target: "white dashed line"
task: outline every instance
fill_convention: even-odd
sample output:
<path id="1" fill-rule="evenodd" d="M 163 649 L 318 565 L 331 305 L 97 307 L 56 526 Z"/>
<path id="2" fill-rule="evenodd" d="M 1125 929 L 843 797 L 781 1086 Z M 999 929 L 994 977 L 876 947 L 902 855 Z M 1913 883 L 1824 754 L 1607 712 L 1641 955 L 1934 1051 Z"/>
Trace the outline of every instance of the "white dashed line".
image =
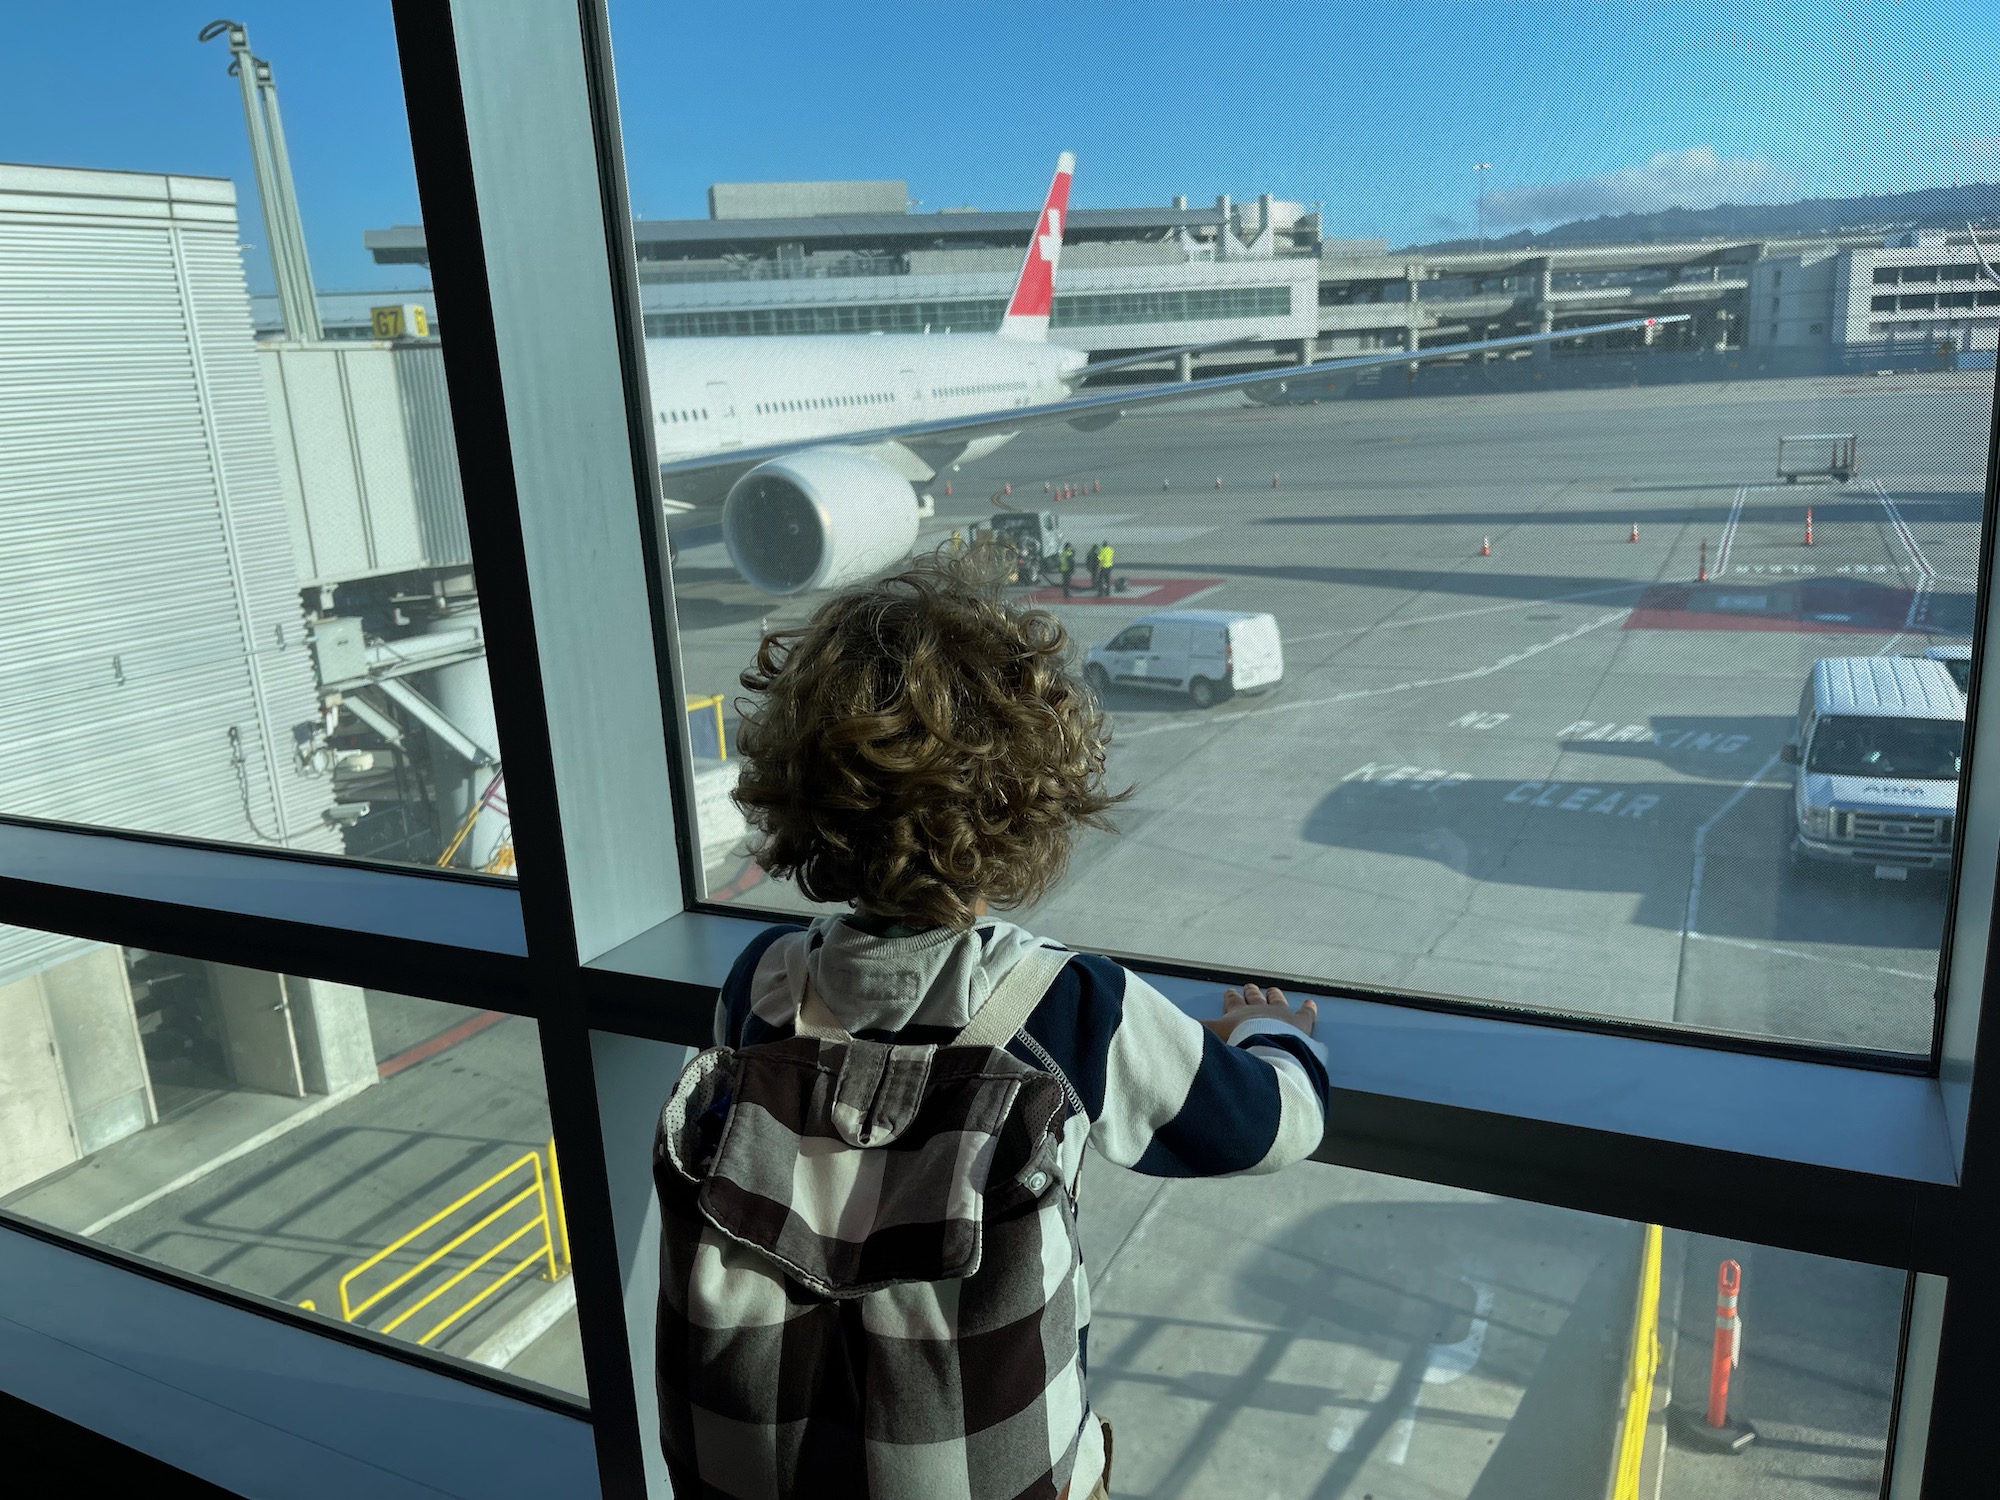
<path id="1" fill-rule="evenodd" d="M 1357 689 L 1323 698 L 1298 700 L 1228 713 L 1191 716 L 1141 728 L 1113 733 L 1114 744 L 1173 731 L 1204 728 L 1239 721 L 1252 716 L 1263 718 L 1468 681 L 1489 676 L 1628 616 L 1622 608 L 1481 667 L 1436 678 L 1422 679 L 1371 688 Z"/>

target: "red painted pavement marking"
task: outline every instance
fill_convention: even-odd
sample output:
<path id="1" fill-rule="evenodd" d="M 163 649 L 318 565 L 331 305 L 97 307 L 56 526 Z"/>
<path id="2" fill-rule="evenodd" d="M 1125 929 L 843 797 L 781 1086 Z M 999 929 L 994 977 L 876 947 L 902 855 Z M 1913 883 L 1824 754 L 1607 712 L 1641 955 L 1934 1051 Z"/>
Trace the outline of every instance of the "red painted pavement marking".
<path id="1" fill-rule="evenodd" d="M 378 1064 L 379 1077 L 386 1079 L 416 1064 L 427 1060 L 509 1017 L 507 1013 L 486 1010 Z"/>
<path id="2" fill-rule="evenodd" d="M 1065 598 L 1060 586 L 1037 589 L 1029 598 L 1034 604 L 1113 605 L 1162 607 L 1183 601 L 1191 596 L 1222 585 L 1226 580 L 1219 577 L 1177 578 L 1176 579 L 1125 577 L 1126 591 L 1106 597 L 1096 597 L 1086 576 L 1080 574 L 1070 597 Z"/>

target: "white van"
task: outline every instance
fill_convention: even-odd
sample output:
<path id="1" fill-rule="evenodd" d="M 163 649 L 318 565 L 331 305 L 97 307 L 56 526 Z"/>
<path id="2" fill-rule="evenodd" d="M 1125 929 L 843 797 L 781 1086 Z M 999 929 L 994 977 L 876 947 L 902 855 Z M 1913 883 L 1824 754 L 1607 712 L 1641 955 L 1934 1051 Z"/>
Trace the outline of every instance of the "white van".
<path id="1" fill-rule="evenodd" d="M 1969 692 L 1971 657 L 1969 644 L 1950 644 L 1930 647 L 1922 653 L 1925 658 L 1942 662 L 1963 694 Z"/>
<path id="2" fill-rule="evenodd" d="M 1878 877 L 1902 878 L 1910 868 L 1943 870 L 1951 859 L 1966 702 L 1943 661 L 1913 657 L 1825 658 L 1815 663 L 1800 702 L 1794 739 L 1782 748 L 1783 760 L 1798 767 L 1794 799 L 1794 859 L 1872 865 Z"/>
<path id="3" fill-rule="evenodd" d="M 1145 615 L 1123 629 L 1108 642 L 1088 650 L 1083 674 L 1100 699 L 1112 685 L 1184 692 L 1195 707 L 1205 709 L 1229 694 L 1263 692 L 1281 683 L 1284 669 L 1282 643 L 1277 623 L 1271 614 L 1204 610 L 1179 610 Z"/>

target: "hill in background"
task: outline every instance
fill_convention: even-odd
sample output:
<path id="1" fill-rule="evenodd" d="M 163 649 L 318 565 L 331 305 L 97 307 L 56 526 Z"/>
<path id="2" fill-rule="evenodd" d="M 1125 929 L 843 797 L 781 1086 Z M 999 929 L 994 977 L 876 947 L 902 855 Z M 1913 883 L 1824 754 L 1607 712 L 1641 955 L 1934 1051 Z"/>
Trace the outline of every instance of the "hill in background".
<path id="1" fill-rule="evenodd" d="M 1983 225 L 2000 222 L 2000 184 L 1989 183 L 1919 190 L 1905 193 L 1804 201 L 1771 205 L 1723 205 L 1708 209 L 1673 208 L 1650 213 L 1627 213 L 1566 222 L 1538 234 L 1528 230 L 1486 237 L 1484 248 L 1564 248 L 1615 243 L 1653 243 L 1716 239 L 1888 233 L 1915 228 L 1962 229 L 1968 221 Z M 1477 239 L 1461 238 L 1405 247 L 1428 252 L 1474 251 L 1482 247 Z"/>

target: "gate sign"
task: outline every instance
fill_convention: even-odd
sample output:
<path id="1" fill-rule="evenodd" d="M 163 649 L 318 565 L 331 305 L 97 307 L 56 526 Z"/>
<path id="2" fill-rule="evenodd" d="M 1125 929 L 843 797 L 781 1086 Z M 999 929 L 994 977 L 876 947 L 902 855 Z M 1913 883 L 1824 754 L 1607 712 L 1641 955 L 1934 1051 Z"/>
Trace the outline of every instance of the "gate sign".
<path id="1" fill-rule="evenodd" d="M 427 314 L 421 304 L 371 307 L 371 332 L 376 339 L 393 339 L 406 336 L 425 337 L 429 334 Z"/>

